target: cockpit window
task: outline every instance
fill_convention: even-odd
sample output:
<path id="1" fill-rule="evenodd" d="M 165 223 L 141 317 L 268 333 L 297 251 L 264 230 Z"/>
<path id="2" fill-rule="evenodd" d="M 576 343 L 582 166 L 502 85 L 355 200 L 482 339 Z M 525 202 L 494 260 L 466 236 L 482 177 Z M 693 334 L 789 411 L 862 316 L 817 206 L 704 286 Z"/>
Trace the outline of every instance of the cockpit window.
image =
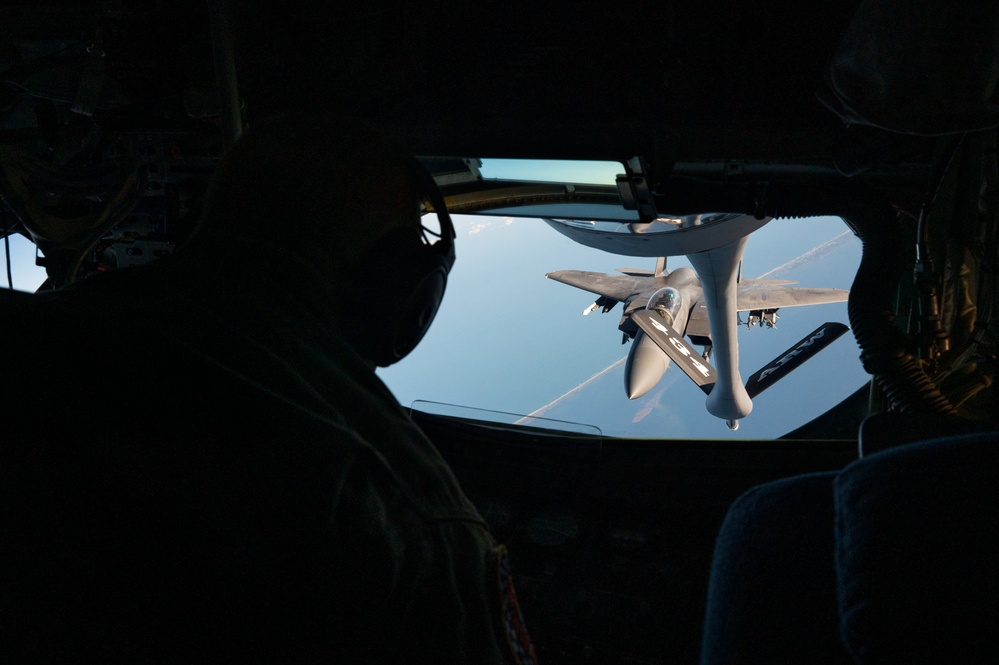
<path id="1" fill-rule="evenodd" d="M 489 193 L 487 197 L 480 197 L 484 203 L 474 210 L 475 214 L 508 217 L 541 218 L 547 217 L 614 222 L 640 222 L 639 210 L 622 207 L 616 178 L 626 170 L 624 164 L 614 161 L 499 159 L 484 158 L 476 161 L 460 178 L 467 179 L 471 173 Z M 435 169 L 435 177 L 442 185 L 456 177 L 447 173 L 440 175 Z M 460 207 L 462 195 L 458 194 L 451 200 Z"/>
<path id="2" fill-rule="evenodd" d="M 0 240 L 3 251 L 3 277 L 0 281 L 0 286 L 20 291 L 33 292 L 37 290 L 46 279 L 46 273 L 43 267 L 37 265 L 36 259 L 39 255 L 34 244 L 23 236 L 12 232 L 9 236 Z"/>
<path id="3" fill-rule="evenodd" d="M 500 159 L 483 159 L 479 170 L 483 178 L 557 183 L 598 184 L 614 185 L 616 176 L 623 171 L 623 164 L 611 161 Z"/>
<path id="4" fill-rule="evenodd" d="M 440 311 L 425 339 L 404 361 L 377 373 L 405 407 L 422 400 L 510 414 L 542 426 L 545 418 L 594 426 L 608 437 L 773 439 L 784 435 L 832 408 L 868 382 L 850 332 L 844 335 L 773 386 L 753 398 L 753 412 L 740 421 L 737 432 L 705 410 L 705 393 L 672 362 L 652 391 L 632 401 L 626 393 L 625 368 L 635 341 L 619 328 L 624 312 L 621 302 L 545 277 L 554 271 L 587 271 L 595 278 L 614 277 L 626 284 L 655 283 L 667 271 L 682 283 L 692 274 L 685 257 L 668 257 L 662 266 L 655 256 L 621 256 L 575 243 L 541 219 L 458 214 L 454 214 L 457 258 Z M 745 290 L 757 292 L 760 279 L 775 287 L 792 286 L 850 289 L 860 258 L 861 244 L 839 217 L 772 221 L 750 234 L 740 269 Z M 739 366 L 743 381 L 792 349 L 827 321 L 848 323 L 846 302 L 781 308 L 776 326 L 748 325 L 752 311 L 738 312 Z M 677 299 L 678 284 L 661 283 L 653 287 L 650 307 L 660 306 L 686 328 L 685 344 L 699 362 L 712 362 L 718 356 L 695 331 L 707 330 L 708 320 L 698 303 Z M 686 320 L 677 316 L 677 306 L 688 313 Z M 619 296 L 624 300 L 632 291 L 626 288 Z"/>
<path id="5" fill-rule="evenodd" d="M 656 312 L 672 325 L 681 306 L 682 299 L 680 293 L 677 289 L 670 287 L 664 287 L 653 294 L 646 306 L 646 309 Z"/>

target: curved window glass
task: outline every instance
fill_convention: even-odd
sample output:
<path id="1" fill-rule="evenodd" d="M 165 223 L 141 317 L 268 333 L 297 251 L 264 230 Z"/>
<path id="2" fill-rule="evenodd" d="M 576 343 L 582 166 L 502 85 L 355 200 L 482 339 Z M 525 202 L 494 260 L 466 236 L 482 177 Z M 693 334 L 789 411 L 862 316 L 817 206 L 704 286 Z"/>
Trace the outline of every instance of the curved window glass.
<path id="1" fill-rule="evenodd" d="M 575 243 L 541 220 L 455 214 L 457 261 L 448 278 L 447 292 L 430 332 L 408 358 L 377 372 L 404 406 L 422 400 L 518 415 L 513 418 L 497 416 L 495 422 L 531 428 L 549 427 L 544 419 L 586 424 L 599 429 L 605 437 L 696 439 L 769 439 L 782 436 L 843 401 L 870 379 L 857 358 L 856 344 L 846 335 L 753 399 L 753 411 L 734 432 L 705 409 L 705 393 L 673 366 L 645 396 L 631 401 L 625 393 L 625 368 L 634 340 L 621 344 L 626 333 L 619 329 L 626 305 L 660 307 L 674 316 L 672 327 L 686 336 L 689 320 L 681 322 L 688 310 L 702 332 L 707 325 L 700 289 L 678 275 L 675 283 L 655 281 L 662 270 L 654 256 L 627 257 Z M 748 291 L 785 286 L 791 281 L 807 286 L 849 289 L 860 261 L 861 243 L 839 218 L 775 219 L 750 236 L 743 260 L 743 288 Z M 782 309 L 778 328 L 738 327 L 739 372 L 745 378 L 783 356 L 826 321 L 847 321 L 847 302 Z M 606 315 L 590 309 L 603 290 L 621 296 Z M 546 278 L 549 271 L 578 271 L 579 286 Z M 689 267 L 680 256 L 669 258 L 669 271 Z M 467 415 L 469 420 L 488 420 L 482 415 Z"/>
<path id="2" fill-rule="evenodd" d="M 646 309 L 655 311 L 661 315 L 672 326 L 680 308 L 682 303 L 682 298 L 680 292 L 676 289 L 672 287 L 664 287 L 653 294 L 646 306 Z"/>

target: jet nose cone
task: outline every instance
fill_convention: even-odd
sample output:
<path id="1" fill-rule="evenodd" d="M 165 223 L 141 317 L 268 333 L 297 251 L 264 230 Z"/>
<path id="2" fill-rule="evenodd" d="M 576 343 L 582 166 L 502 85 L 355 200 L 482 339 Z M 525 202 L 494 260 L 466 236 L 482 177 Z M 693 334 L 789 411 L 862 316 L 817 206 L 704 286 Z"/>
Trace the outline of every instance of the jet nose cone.
<path id="1" fill-rule="evenodd" d="M 656 385 L 657 381 L 630 381 L 626 383 L 626 391 L 629 399 L 632 400 L 638 399 L 648 393 Z"/>
<path id="2" fill-rule="evenodd" d="M 629 399 L 636 399 L 646 394 L 656 386 L 668 367 L 669 359 L 645 334 L 639 331 L 634 341 L 625 366 L 625 388 Z"/>

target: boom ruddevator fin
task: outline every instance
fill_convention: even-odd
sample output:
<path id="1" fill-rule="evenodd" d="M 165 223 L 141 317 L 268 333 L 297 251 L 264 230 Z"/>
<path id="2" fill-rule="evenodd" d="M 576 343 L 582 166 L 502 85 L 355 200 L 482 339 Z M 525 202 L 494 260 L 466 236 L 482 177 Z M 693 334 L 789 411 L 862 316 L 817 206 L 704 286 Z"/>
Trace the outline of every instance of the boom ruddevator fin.
<path id="1" fill-rule="evenodd" d="M 658 314 L 647 310 L 640 310 L 631 314 L 632 318 L 636 323 L 688 377 L 706 393 L 709 393 L 716 382 L 716 373 L 713 367 L 691 346 L 684 340 L 683 335 L 660 318 Z"/>
<path id="2" fill-rule="evenodd" d="M 770 387 L 841 336 L 850 328 L 846 325 L 838 322 L 826 322 L 751 376 L 748 380 L 745 387 L 750 398 L 754 398 L 764 390 Z"/>

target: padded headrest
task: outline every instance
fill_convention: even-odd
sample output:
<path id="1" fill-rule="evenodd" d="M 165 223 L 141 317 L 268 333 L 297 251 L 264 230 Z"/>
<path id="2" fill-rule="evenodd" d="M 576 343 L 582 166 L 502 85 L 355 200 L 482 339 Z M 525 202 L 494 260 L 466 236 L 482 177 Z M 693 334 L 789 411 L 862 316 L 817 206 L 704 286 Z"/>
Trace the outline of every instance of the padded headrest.
<path id="1" fill-rule="evenodd" d="M 980 662 L 999 653 L 999 512 L 999 433 L 990 432 L 926 441 L 872 455 L 845 468 L 834 480 L 836 523 L 836 564 L 842 638 L 854 658 L 863 663 Z"/>

